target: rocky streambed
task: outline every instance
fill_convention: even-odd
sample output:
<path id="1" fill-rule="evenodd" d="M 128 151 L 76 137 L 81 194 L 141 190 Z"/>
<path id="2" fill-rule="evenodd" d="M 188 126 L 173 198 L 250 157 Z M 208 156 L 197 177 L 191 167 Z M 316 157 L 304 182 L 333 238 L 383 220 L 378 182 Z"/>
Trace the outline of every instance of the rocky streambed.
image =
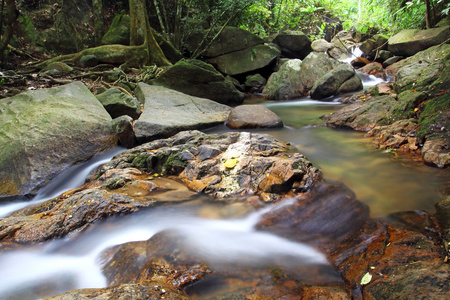
<path id="1" fill-rule="evenodd" d="M 50 89 L 26 92 L 0 101 L 1 128 L 0 198 L 2 202 L 32 200 L 62 170 L 119 144 L 130 149 L 118 154 L 90 174 L 81 186 L 35 202 L 0 219 L 0 296 L 6 299 L 32 299 L 46 297 L 57 299 L 301 299 L 319 298 L 334 299 L 422 298 L 445 299 L 450 289 L 448 279 L 449 199 L 436 205 L 436 213 L 421 211 L 398 212 L 379 218 L 372 217 L 367 205 L 358 200 L 354 192 L 340 182 L 331 180 L 293 145 L 257 131 L 235 131 L 217 134 L 206 134 L 196 130 L 223 124 L 242 130 L 258 127 L 280 128 L 284 124 L 265 107 L 248 105 L 231 108 L 225 104 L 240 104 L 244 96 L 233 83 L 205 62 L 182 60 L 155 79 L 124 83 L 96 96 L 82 83 L 76 82 Z M 448 144 L 448 77 L 449 45 L 438 41 L 433 47 L 420 47 L 415 55 L 384 68 L 393 79 L 341 100 L 348 105 L 313 122 L 335 128 L 349 128 L 367 133 L 379 148 L 441 168 L 444 175 L 449 163 Z M 286 61 L 264 82 L 252 87 L 263 92 L 266 98 L 285 101 L 308 95 L 326 101 L 331 96 L 362 89 L 361 77 L 348 65 L 333 58 L 343 54 L 335 44 L 311 45 L 306 44 L 307 53 L 295 53 L 282 47 L 284 38 L 305 40 L 304 34 L 290 33 L 278 37 L 280 49 L 256 39 L 251 51 L 240 49 L 207 59 L 225 74 L 236 75 L 262 68 L 261 57 L 271 69 L 281 53 L 294 59 Z M 236 54 L 256 64 L 253 69 L 243 64 L 226 65 L 227 60 L 235 61 Z M 377 74 L 381 64 L 374 63 L 361 71 Z M 256 49 L 268 52 L 254 60 Z"/>
<path id="2" fill-rule="evenodd" d="M 398 298 L 432 295 L 437 299 L 448 294 L 448 266 L 443 260 L 445 253 L 436 217 L 424 212 L 397 213 L 383 219 L 370 219 L 368 207 L 357 200 L 353 192 L 342 184 L 323 179 L 322 172 L 302 155 L 291 151 L 291 146 L 268 135 L 244 132 L 208 135 L 197 131 L 184 131 L 170 138 L 153 141 L 120 153 L 90 176 L 84 185 L 44 202 L 21 209 L 0 221 L 1 250 L 0 263 L 13 269 L 2 268 L 2 277 L 19 280 L 3 286 L 2 293 L 8 299 L 36 298 L 79 287 L 97 287 L 70 291 L 51 299 L 116 299 L 124 297 L 154 299 L 214 298 L 223 299 L 258 297 L 273 299 L 283 297 L 294 299 L 323 296 L 328 298 L 377 297 L 388 294 Z M 80 268 L 93 276 L 84 283 L 74 275 L 67 278 L 61 270 L 41 278 L 21 281 L 13 270 L 15 264 L 25 280 L 33 271 L 21 263 L 37 268 L 36 261 L 47 262 L 50 270 L 54 260 L 68 263 L 62 257 L 69 256 L 83 258 L 88 250 L 76 244 L 95 248 L 94 255 L 100 261 L 96 267 L 94 259 Z M 103 236 L 122 236 L 122 242 L 105 243 Z M 112 222 L 99 226 L 104 219 L 113 220 L 119 216 L 132 224 Z M 137 236 L 126 229 L 141 230 Z M 81 269 L 69 264 L 69 270 Z M 34 262 L 27 259 L 31 252 Z"/>

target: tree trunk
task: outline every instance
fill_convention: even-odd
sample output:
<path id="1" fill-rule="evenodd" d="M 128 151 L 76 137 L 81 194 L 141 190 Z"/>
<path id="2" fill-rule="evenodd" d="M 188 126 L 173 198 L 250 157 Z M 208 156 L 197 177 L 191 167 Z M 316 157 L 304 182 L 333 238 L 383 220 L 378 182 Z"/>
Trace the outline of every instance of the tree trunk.
<path id="1" fill-rule="evenodd" d="M 17 9 L 16 8 L 15 1 L 13 0 L 7 0 L 5 1 L 6 5 L 6 25 L 5 32 L 2 36 L 2 32 L 0 32 L 0 61 L 2 61 L 4 56 L 4 53 L 8 46 L 13 34 L 14 25 L 19 15 L 19 13 Z"/>
<path id="2" fill-rule="evenodd" d="M 172 65 L 165 56 L 155 39 L 150 28 L 145 0 L 130 0 L 129 3 L 131 24 L 130 35 L 130 46 L 138 46 L 143 45 L 148 53 L 148 60 L 144 63 L 149 64 L 155 64 L 158 66 Z"/>
<path id="3" fill-rule="evenodd" d="M 426 26 L 428 29 L 433 27 L 434 26 L 432 18 L 432 11 L 431 7 L 430 0 L 425 0 L 426 10 Z"/>
<path id="4" fill-rule="evenodd" d="M 103 13 L 102 0 L 94 0 L 92 1 L 93 11 L 94 23 L 95 37 L 95 41 L 96 45 L 100 45 L 102 37 L 103 37 L 104 31 Z"/>

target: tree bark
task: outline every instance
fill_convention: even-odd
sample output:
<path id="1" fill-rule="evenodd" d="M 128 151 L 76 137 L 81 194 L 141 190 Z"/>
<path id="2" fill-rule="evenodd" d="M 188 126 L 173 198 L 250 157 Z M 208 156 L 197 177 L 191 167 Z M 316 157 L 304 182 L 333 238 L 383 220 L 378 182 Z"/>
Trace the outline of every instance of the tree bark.
<path id="1" fill-rule="evenodd" d="M 129 3 L 131 24 L 130 35 L 130 46 L 138 46 L 143 45 L 148 53 L 148 59 L 146 64 L 156 64 L 157 66 L 161 66 L 172 65 L 169 61 L 165 56 L 163 52 L 157 43 L 154 37 L 150 28 L 145 0 L 130 0 Z"/>
<path id="2" fill-rule="evenodd" d="M 0 61 L 2 61 L 4 56 L 4 53 L 8 46 L 13 34 L 14 26 L 19 15 L 19 13 L 17 9 L 16 8 L 15 1 L 13 0 L 7 0 L 5 1 L 6 5 L 6 25 L 5 32 L 2 36 L 2 32 L 0 32 Z"/>
<path id="3" fill-rule="evenodd" d="M 428 29 L 433 27 L 434 26 L 432 17 L 432 11 L 431 7 L 430 0 L 425 0 L 426 10 L 426 26 Z"/>

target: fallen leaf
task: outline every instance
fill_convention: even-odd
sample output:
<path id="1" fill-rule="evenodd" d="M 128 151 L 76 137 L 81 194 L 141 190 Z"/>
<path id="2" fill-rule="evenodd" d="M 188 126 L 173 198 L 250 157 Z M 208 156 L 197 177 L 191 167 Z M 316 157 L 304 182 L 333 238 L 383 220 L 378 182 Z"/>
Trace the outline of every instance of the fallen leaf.
<path id="1" fill-rule="evenodd" d="M 371 279 L 372 279 L 372 275 L 368 272 L 362 277 L 361 282 L 360 284 L 362 285 L 366 285 L 366 284 L 370 283 Z"/>

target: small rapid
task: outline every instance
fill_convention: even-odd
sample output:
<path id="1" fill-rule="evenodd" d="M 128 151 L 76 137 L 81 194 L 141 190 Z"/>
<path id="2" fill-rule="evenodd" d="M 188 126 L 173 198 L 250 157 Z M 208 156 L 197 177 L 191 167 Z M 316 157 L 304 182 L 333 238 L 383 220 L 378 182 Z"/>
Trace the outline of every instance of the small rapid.
<path id="1" fill-rule="evenodd" d="M 190 208 L 160 207 L 125 217 L 110 219 L 94 226 L 87 232 L 83 232 L 75 236 L 53 241 L 27 250 L 17 250 L 0 254 L 0 279 L 0 294 L 8 299 L 32 299 L 54 295 L 73 289 L 106 287 L 107 283 L 101 269 L 100 255 L 109 247 L 129 242 L 147 240 L 157 233 L 169 230 L 177 233 L 184 237 L 187 242 L 184 246 L 194 257 L 206 262 L 216 270 L 226 269 L 229 264 L 238 264 L 248 269 L 272 266 L 279 266 L 288 270 L 303 266 L 318 265 L 328 265 L 327 259 L 324 255 L 308 245 L 291 241 L 266 232 L 257 231 L 253 228 L 260 220 L 262 215 L 286 205 L 291 205 L 294 200 L 287 200 L 276 205 L 265 208 L 238 219 L 212 219 L 200 217 L 195 209 Z M 314 275 L 302 274 L 308 277 Z"/>
<path id="2" fill-rule="evenodd" d="M 25 201 L 5 203 L 0 203 L 0 218 L 5 217 L 12 213 L 29 205 L 36 204 L 43 202 L 58 196 L 67 191 L 79 187 L 83 185 L 88 175 L 99 166 L 111 160 L 113 156 L 125 150 L 125 148 L 117 147 L 96 155 L 88 161 L 74 165 L 64 170 L 46 186 L 41 189 L 33 199 L 29 201 Z"/>

